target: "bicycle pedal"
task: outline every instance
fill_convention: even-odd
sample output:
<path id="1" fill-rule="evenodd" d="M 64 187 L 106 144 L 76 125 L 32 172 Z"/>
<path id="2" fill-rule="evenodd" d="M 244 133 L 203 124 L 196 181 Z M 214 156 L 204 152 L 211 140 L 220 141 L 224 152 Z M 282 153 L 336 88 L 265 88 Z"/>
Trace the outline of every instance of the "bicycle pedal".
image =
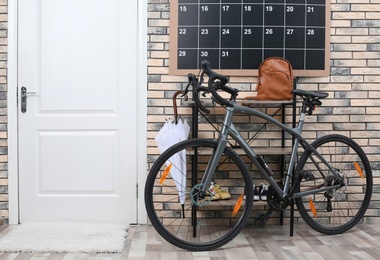
<path id="1" fill-rule="evenodd" d="M 257 225 L 265 225 L 265 224 L 269 219 L 271 215 L 273 212 L 272 208 L 271 210 L 270 208 L 265 214 L 261 214 L 257 215 L 254 219 L 254 224 Z"/>
<path id="2" fill-rule="evenodd" d="M 256 216 L 253 220 L 253 224 L 256 225 L 262 226 L 265 225 L 265 214 L 260 214 Z"/>

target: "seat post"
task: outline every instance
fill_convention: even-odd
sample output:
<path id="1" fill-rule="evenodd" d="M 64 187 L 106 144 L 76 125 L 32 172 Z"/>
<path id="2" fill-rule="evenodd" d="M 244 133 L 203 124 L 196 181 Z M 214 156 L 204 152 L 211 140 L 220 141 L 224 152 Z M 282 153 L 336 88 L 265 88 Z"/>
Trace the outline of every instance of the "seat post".
<path id="1" fill-rule="evenodd" d="M 310 101 L 309 101 L 307 97 L 303 97 L 302 107 L 301 110 L 301 114 L 305 114 L 307 113 L 307 109 L 309 106 Z"/>

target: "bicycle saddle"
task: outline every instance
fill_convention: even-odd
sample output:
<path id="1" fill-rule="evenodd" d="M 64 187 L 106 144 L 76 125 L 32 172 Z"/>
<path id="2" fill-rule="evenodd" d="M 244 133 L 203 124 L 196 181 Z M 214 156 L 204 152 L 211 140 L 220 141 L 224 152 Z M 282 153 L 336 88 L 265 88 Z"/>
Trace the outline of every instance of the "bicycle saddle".
<path id="1" fill-rule="evenodd" d="M 293 90 L 292 93 L 296 95 L 308 98 L 317 98 L 322 99 L 328 97 L 329 94 L 324 92 L 311 91 L 307 91 L 299 89 L 295 89 L 297 90 Z"/>

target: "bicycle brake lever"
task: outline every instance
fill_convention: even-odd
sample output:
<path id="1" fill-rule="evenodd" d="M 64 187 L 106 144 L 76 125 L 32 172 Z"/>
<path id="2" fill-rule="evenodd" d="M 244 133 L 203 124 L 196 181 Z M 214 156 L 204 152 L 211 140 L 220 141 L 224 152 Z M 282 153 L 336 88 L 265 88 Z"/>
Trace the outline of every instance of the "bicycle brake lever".
<path id="1" fill-rule="evenodd" d="M 188 83 L 188 84 L 183 92 L 184 93 L 180 96 L 182 97 L 186 95 L 187 95 L 189 90 L 188 89 L 190 85 L 190 83 Z"/>
<path id="2" fill-rule="evenodd" d="M 202 94 L 203 97 L 206 97 L 206 94 L 208 94 L 212 91 L 204 91 Z"/>
<path id="3" fill-rule="evenodd" d="M 191 73 L 189 73 L 188 76 L 188 83 L 184 90 L 182 96 L 180 97 L 182 97 L 188 94 L 189 92 L 189 87 L 193 85 L 197 82 L 197 79 L 195 75 Z"/>

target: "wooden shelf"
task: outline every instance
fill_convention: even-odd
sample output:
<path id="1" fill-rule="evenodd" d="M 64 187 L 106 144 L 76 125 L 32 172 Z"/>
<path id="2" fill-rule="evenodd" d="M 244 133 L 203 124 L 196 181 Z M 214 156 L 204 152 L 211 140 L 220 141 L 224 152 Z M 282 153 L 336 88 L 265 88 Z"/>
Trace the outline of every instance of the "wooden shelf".
<path id="1" fill-rule="evenodd" d="M 246 100 L 238 100 L 237 99 L 236 104 L 241 105 L 245 104 L 249 104 L 249 107 L 279 107 L 282 105 L 292 105 L 294 101 L 290 100 L 276 101 L 266 101 Z M 204 106 L 209 108 L 213 106 L 213 103 L 209 100 L 211 99 L 204 99 L 206 100 L 201 100 L 201 101 Z M 189 100 L 187 101 L 183 100 L 182 103 L 182 105 L 188 106 L 192 106 L 195 102 L 193 100 Z"/>
<path id="2" fill-rule="evenodd" d="M 235 206 L 235 205 L 237 201 L 238 197 L 234 196 L 231 197 L 233 198 L 222 200 L 214 200 L 210 202 L 209 202 L 208 206 L 223 206 L 223 207 L 227 206 L 231 206 L 231 207 Z M 258 201 L 253 201 L 253 206 L 266 206 L 268 205 L 267 201 L 264 201 L 260 200 Z M 246 203 L 245 198 L 243 202 L 242 206 L 243 205 Z"/>
<path id="3" fill-rule="evenodd" d="M 282 105 L 292 105 L 294 101 L 290 100 L 274 101 L 265 101 L 247 100 L 239 100 L 238 99 L 237 104 L 242 105 L 247 105 L 250 107 L 278 107 Z"/>

